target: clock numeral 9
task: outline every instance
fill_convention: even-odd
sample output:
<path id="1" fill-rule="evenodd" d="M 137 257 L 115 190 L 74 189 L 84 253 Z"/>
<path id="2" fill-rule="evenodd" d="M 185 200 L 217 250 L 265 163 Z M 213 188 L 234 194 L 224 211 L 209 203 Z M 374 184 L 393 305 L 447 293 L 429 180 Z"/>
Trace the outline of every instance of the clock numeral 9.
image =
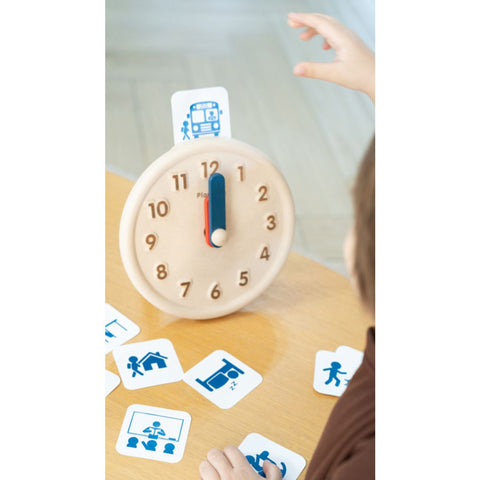
<path id="1" fill-rule="evenodd" d="M 262 249 L 261 253 L 259 258 L 268 261 L 271 255 L 270 254 L 268 246 L 264 246 Z"/>
<path id="2" fill-rule="evenodd" d="M 147 204 L 150 209 L 150 215 L 152 219 L 154 219 L 158 216 L 163 217 L 167 215 L 169 211 L 169 206 L 167 201 L 166 200 L 163 200 L 159 201 L 155 204 L 154 202 Z"/>
<path id="3" fill-rule="evenodd" d="M 157 236 L 154 234 L 149 234 L 145 237 L 145 241 L 148 246 L 149 250 L 152 250 L 156 244 L 157 242 Z"/>
<path id="4" fill-rule="evenodd" d="M 239 272 L 239 278 L 238 285 L 240 286 L 244 286 L 248 284 L 249 280 L 249 272 L 247 271 L 243 271 Z"/>
<path id="5" fill-rule="evenodd" d="M 257 196 L 257 201 L 267 201 L 269 198 L 267 194 L 268 190 L 267 186 L 266 185 L 262 185 L 258 187 L 258 193 L 261 195 Z"/>
<path id="6" fill-rule="evenodd" d="M 187 175 L 186 173 L 182 173 L 180 174 L 176 174 L 172 175 L 174 182 L 175 191 L 179 191 L 181 189 L 187 189 Z"/>
<path id="7" fill-rule="evenodd" d="M 214 299 L 214 300 L 218 299 L 221 295 L 221 291 L 218 283 L 215 283 L 211 288 L 209 294 L 210 298 Z"/>
<path id="8" fill-rule="evenodd" d="M 161 280 L 165 279 L 168 275 L 168 273 L 167 268 L 165 264 L 161 264 L 157 266 L 156 269 L 157 278 Z"/>
<path id="9" fill-rule="evenodd" d="M 209 164 L 207 161 L 200 163 L 203 167 L 203 177 L 206 178 L 209 176 L 208 172 L 208 168 L 213 169 L 210 174 L 211 175 L 213 175 L 217 170 L 219 166 L 219 162 L 215 160 L 211 160 Z"/>
<path id="10" fill-rule="evenodd" d="M 266 219 L 268 223 L 265 226 L 267 230 L 274 230 L 276 227 L 277 226 L 276 219 L 275 215 L 271 214 L 273 215 L 268 215 Z"/>

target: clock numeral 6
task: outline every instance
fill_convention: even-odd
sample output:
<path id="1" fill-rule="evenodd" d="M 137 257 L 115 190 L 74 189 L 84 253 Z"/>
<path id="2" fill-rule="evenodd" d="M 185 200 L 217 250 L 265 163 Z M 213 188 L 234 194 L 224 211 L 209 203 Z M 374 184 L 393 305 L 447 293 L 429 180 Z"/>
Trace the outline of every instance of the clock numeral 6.
<path id="1" fill-rule="evenodd" d="M 174 187 L 175 191 L 179 191 L 181 189 L 187 189 L 187 174 L 185 173 L 179 173 L 181 174 L 176 174 L 172 175 L 172 177 L 174 181 Z"/>
<path id="2" fill-rule="evenodd" d="M 210 175 L 213 175 L 217 170 L 219 166 L 219 162 L 215 160 L 213 160 L 209 162 L 206 161 L 201 163 L 201 164 L 203 168 L 203 177 L 206 178 L 209 176 L 208 172 L 208 168 L 212 169 Z"/>
<path id="3" fill-rule="evenodd" d="M 167 267 L 165 264 L 161 264 L 156 267 L 156 274 L 157 278 L 161 280 L 165 279 L 168 275 Z"/>
<path id="4" fill-rule="evenodd" d="M 240 286 L 244 286 L 248 284 L 249 280 L 249 272 L 247 271 L 241 271 L 240 273 L 239 271 L 239 276 L 238 285 Z"/>
<path id="5" fill-rule="evenodd" d="M 167 201 L 165 200 L 161 200 L 157 202 L 152 202 L 147 205 L 150 209 L 150 215 L 152 219 L 154 219 L 158 216 L 163 217 L 167 215 L 169 211 L 169 205 Z"/>
<path id="6" fill-rule="evenodd" d="M 221 295 L 221 291 L 218 283 L 215 283 L 211 288 L 209 294 L 210 298 L 214 299 L 214 300 L 218 299 Z"/>
<path id="7" fill-rule="evenodd" d="M 265 185 L 260 185 L 257 190 L 259 194 L 259 196 L 257 196 L 257 201 L 267 201 L 269 198 L 267 194 L 268 190 L 267 186 Z"/>

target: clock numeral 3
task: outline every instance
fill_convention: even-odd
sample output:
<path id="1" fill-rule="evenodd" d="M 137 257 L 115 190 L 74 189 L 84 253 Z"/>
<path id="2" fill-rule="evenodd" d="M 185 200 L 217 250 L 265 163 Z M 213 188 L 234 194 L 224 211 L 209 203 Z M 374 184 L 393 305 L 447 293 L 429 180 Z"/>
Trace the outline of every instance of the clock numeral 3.
<path id="1" fill-rule="evenodd" d="M 274 230 L 276 227 L 277 226 L 276 219 L 275 215 L 268 215 L 266 219 L 268 223 L 265 226 L 267 230 Z"/>

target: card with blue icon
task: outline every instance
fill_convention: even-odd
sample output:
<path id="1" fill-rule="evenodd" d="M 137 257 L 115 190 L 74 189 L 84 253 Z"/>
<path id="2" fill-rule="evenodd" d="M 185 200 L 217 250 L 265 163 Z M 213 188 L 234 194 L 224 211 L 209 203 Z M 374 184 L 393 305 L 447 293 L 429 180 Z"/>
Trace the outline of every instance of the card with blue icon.
<path id="1" fill-rule="evenodd" d="M 335 352 L 321 350 L 316 353 L 314 379 L 313 387 L 319 393 L 336 396 L 341 396 L 347 387 L 351 379 L 362 362 L 363 358 L 363 352 L 347 346 L 339 346 Z"/>
<path id="2" fill-rule="evenodd" d="M 108 396 L 120 383 L 120 377 L 112 372 L 108 371 L 110 370 L 105 370 L 105 396 Z"/>
<path id="3" fill-rule="evenodd" d="M 232 407 L 259 385 L 262 381 L 262 376 L 257 372 L 239 360 L 223 350 L 216 350 L 184 374 L 184 381 L 202 395 L 219 407 L 223 409 L 228 409 Z"/>
<path id="4" fill-rule="evenodd" d="M 125 388 L 132 390 L 181 381 L 183 377 L 183 370 L 172 343 L 167 339 L 157 339 L 148 341 L 126 344 L 114 349 L 113 354 L 120 375 Z"/>
<path id="5" fill-rule="evenodd" d="M 305 467 L 306 461 L 302 456 L 280 445 L 257 433 L 250 433 L 242 442 L 238 449 L 246 456 L 248 461 L 256 473 L 265 478 L 263 471 L 263 462 L 269 461 L 275 464 L 281 470 L 283 480 L 296 480 Z"/>
<path id="6" fill-rule="evenodd" d="M 139 326 L 109 304 L 105 303 L 105 343 L 106 353 L 108 353 L 118 346 L 135 337 L 140 331 Z"/>
<path id="7" fill-rule="evenodd" d="M 198 138 L 213 137 L 231 137 L 230 118 L 229 110 L 228 93 L 224 87 L 210 87 L 197 89 L 178 91 L 173 94 L 171 98 L 172 120 L 174 135 L 174 143 L 176 144 Z"/>
<path id="8" fill-rule="evenodd" d="M 129 406 L 126 413 L 116 445 L 116 449 L 120 454 L 171 463 L 179 462 L 183 458 L 191 421 L 191 417 L 187 412 L 179 411 L 144 405 L 135 404 Z"/>

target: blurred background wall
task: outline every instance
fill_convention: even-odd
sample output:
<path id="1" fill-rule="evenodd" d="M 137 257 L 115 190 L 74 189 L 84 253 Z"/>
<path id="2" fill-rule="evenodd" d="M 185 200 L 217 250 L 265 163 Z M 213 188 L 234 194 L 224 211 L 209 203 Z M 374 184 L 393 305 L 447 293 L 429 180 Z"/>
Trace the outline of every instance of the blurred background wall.
<path id="1" fill-rule="evenodd" d="M 288 1 L 283 0 L 106 0 L 106 169 L 135 181 L 150 163 L 173 146 L 170 97 L 177 90 L 224 85 L 229 93 L 232 136 L 264 151 L 282 172 L 290 185 L 296 208 L 296 228 L 293 249 L 345 275 L 342 251 L 343 240 L 352 222 L 352 205 L 350 193 L 358 164 L 374 132 L 374 107 L 367 95 L 321 81 L 295 77 L 292 73 L 293 66 L 300 61 L 329 61 L 335 54 L 323 51 L 321 36 L 304 43 L 298 37 L 299 31 L 287 26 L 287 12 L 322 12 L 333 16 L 355 31 L 374 51 L 374 0 Z"/>

